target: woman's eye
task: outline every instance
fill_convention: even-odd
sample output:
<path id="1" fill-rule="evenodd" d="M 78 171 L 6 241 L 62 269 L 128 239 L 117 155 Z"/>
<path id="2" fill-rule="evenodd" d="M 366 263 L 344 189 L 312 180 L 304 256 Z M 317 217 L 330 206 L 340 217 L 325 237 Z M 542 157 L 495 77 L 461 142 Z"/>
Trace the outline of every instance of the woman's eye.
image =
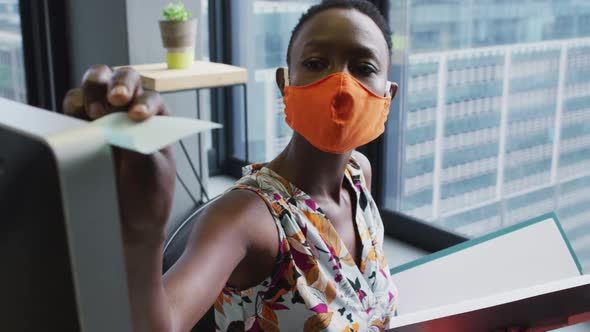
<path id="1" fill-rule="evenodd" d="M 320 60 L 316 59 L 311 59 L 303 62 L 304 67 L 305 67 L 310 70 L 316 71 L 320 71 L 324 69 L 325 67 L 323 63 Z"/>
<path id="2" fill-rule="evenodd" d="M 367 76 L 372 74 L 377 73 L 377 70 L 373 65 L 369 64 L 362 64 L 357 67 L 357 71 L 362 74 Z"/>

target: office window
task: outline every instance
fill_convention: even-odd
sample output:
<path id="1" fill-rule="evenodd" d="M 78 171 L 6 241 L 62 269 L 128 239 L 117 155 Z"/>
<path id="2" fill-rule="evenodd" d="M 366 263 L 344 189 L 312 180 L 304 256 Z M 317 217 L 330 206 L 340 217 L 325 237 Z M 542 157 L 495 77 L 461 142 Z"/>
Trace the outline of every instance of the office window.
<path id="1" fill-rule="evenodd" d="M 0 97 L 6 98 L 26 103 L 25 67 L 23 61 L 23 54 L 21 28 L 21 22 L 18 7 L 18 0 L 0 0 Z"/>
<path id="2" fill-rule="evenodd" d="M 582 1 L 531 0 L 511 1 L 392 0 L 390 8 L 390 22 L 394 35 L 393 77 L 402 87 L 397 106 L 401 116 L 393 119 L 399 124 L 388 124 L 389 137 L 399 135 L 401 139 L 386 139 L 386 170 L 384 207 L 402 212 L 468 237 L 478 236 L 551 211 L 556 211 L 585 269 L 590 269 L 590 31 L 587 27 L 590 3 Z"/>
<path id="3" fill-rule="evenodd" d="M 235 0 L 231 2 L 233 64 L 248 68 L 249 73 L 248 88 L 248 101 L 249 105 L 248 124 L 248 137 L 249 161 L 258 162 L 271 160 L 286 146 L 291 136 L 292 131 L 284 121 L 284 109 L 280 92 L 275 83 L 275 71 L 277 67 L 286 66 L 286 51 L 291 32 L 301 15 L 312 5 L 320 0 L 290 1 L 281 0 L 269 1 L 245 0 Z M 245 150 L 243 127 L 244 120 L 241 112 L 235 111 L 235 133 L 232 144 L 236 159 L 244 160 Z M 239 94 L 236 94 L 234 110 L 239 110 L 243 107 Z"/>

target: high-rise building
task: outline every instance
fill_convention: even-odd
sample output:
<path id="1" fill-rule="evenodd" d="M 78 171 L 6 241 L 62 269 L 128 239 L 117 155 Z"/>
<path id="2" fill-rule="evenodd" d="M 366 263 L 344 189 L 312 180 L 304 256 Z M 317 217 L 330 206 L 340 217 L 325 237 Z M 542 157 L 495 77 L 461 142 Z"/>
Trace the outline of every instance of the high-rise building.
<path id="1" fill-rule="evenodd" d="M 26 87 L 24 71 L 22 41 L 20 26 L 20 18 L 18 6 L 18 0 L 0 0 L 0 97 L 7 98 L 22 102 L 26 101 Z"/>
<path id="2" fill-rule="evenodd" d="M 399 210 L 469 236 L 477 236 L 552 211 L 556 212 L 586 267 L 590 267 L 590 124 L 590 13 L 590 3 L 582 1 L 531 0 L 518 2 L 494 0 L 463 1 L 447 0 L 417 0 L 412 2 L 398 1 L 392 10 L 406 10 L 409 23 L 406 53 L 407 65 L 405 116 Z"/>

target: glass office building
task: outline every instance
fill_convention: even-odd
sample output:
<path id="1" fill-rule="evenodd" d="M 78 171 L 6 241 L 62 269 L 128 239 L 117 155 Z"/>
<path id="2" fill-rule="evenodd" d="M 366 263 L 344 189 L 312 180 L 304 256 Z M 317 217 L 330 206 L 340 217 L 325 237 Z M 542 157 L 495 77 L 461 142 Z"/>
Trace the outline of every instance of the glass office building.
<path id="1" fill-rule="evenodd" d="M 26 87 L 24 69 L 22 43 L 20 24 L 20 18 L 18 0 L 0 0 L 0 97 L 8 98 L 14 100 L 22 102 L 26 102 Z"/>
<path id="2" fill-rule="evenodd" d="M 392 21 L 401 55 L 396 62 L 404 66 L 403 137 L 399 149 L 402 157 L 399 187 L 388 187 L 388 205 L 414 216 L 467 236 L 478 236 L 551 211 L 556 211 L 584 266 L 590 268 L 590 121 L 590 2 L 570 0 L 525 0 L 521 1 L 481 0 L 417 0 L 393 2 L 391 18 L 404 16 L 408 25 L 402 26 Z"/>

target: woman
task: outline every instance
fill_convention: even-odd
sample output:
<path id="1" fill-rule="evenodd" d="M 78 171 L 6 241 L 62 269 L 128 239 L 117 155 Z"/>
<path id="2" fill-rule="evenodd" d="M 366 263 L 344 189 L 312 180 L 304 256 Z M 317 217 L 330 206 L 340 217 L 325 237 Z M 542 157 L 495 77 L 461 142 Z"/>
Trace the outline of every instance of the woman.
<path id="1" fill-rule="evenodd" d="M 288 69 L 277 69 L 277 85 L 284 95 L 286 122 L 295 130 L 292 140 L 282 153 L 268 164 L 250 166 L 233 188 L 209 206 L 196 223 L 186 249 L 179 261 L 162 277 L 162 253 L 166 222 L 172 205 L 175 179 L 175 165 L 169 148 L 148 157 L 116 149 L 119 196 L 133 320 L 137 331 L 188 331 L 214 304 L 216 325 L 221 331 L 352 331 L 383 330 L 394 315 L 396 294 L 382 250 L 383 226 L 370 192 L 371 170 L 368 160 L 353 149 L 374 139 L 382 133 L 391 100 L 396 95 L 397 85 L 388 83 L 391 42 L 387 24 L 374 6 L 362 0 L 331 0 L 312 7 L 300 20 L 292 34 L 288 51 Z M 114 111 L 128 111 L 129 117 L 138 121 L 167 112 L 157 93 L 143 91 L 138 74 L 126 68 L 113 72 L 105 66 L 94 66 L 84 76 L 82 88 L 70 91 L 63 104 L 68 114 L 94 119 Z"/>

